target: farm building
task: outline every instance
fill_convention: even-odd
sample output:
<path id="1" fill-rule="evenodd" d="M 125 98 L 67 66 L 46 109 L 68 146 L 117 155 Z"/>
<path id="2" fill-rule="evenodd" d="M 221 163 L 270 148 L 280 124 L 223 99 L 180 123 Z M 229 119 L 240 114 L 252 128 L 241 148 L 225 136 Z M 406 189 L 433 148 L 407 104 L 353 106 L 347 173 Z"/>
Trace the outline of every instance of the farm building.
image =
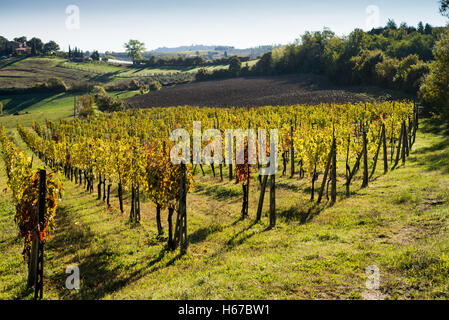
<path id="1" fill-rule="evenodd" d="M 31 53 L 31 47 L 27 46 L 24 44 L 20 42 L 16 41 L 9 41 L 4 43 L 3 48 L 5 50 L 9 50 L 13 53 L 17 54 L 18 55 L 26 55 Z"/>

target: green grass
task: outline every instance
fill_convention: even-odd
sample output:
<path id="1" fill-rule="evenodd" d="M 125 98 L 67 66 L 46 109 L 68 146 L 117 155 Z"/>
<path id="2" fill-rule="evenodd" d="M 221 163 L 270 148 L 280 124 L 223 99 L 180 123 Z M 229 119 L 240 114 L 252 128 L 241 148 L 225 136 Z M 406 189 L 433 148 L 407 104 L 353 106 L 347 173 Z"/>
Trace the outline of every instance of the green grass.
<path id="1" fill-rule="evenodd" d="M 74 101 L 77 96 L 82 95 L 81 93 L 74 94 L 70 93 L 48 94 L 41 94 L 31 94 L 0 96 L 0 101 L 4 106 L 4 115 L 0 117 L 0 125 L 3 124 L 8 130 L 15 129 L 18 122 L 25 126 L 31 126 L 33 120 L 44 125 L 45 119 L 54 120 L 65 118 L 72 117 Z M 139 93 L 139 91 L 117 91 L 113 92 L 109 92 L 110 95 L 120 99 L 131 97 Z"/>
<path id="2" fill-rule="evenodd" d="M 23 88 L 32 87 L 38 83 L 43 82 L 52 77 L 57 77 L 65 81 L 68 85 L 86 82 L 91 82 L 107 84 L 115 84 L 135 79 L 158 76 L 165 76 L 169 81 L 174 82 L 176 77 L 172 74 L 189 74 L 184 80 L 188 78 L 193 79 L 194 74 L 202 67 L 177 67 L 171 66 L 155 68 L 137 68 L 130 66 L 122 66 L 100 62 L 82 63 L 69 62 L 65 59 L 55 57 L 55 58 L 34 57 L 22 58 L 12 57 L 14 58 L 5 59 L 0 61 L 0 88 Z M 215 66 L 206 67 L 209 71 L 228 68 L 228 64 Z M 253 60 L 248 62 L 249 67 L 254 65 L 258 60 Z M 245 66 L 246 62 L 241 65 Z"/>
<path id="3" fill-rule="evenodd" d="M 166 250 L 166 238 L 157 236 L 154 204 L 142 201 L 142 224 L 134 225 L 128 223 L 129 201 L 125 202 L 125 214 L 119 214 L 115 188 L 111 211 L 93 194 L 87 193 L 70 181 L 65 180 L 65 195 L 57 213 L 57 230 L 53 239 L 46 244 L 44 298 L 50 299 L 449 299 L 449 145 L 447 125 L 436 118 L 422 121 L 413 150 L 406 164 L 384 175 L 379 167 L 368 188 L 360 190 L 361 178 L 356 177 L 350 198 L 344 196 L 343 178 L 338 181 L 338 202 L 334 206 L 312 204 L 309 200 L 310 181 L 277 176 L 277 227 L 268 229 L 268 193 L 265 198 L 262 222 L 254 223 L 259 191 L 256 179 L 250 187 L 250 219 L 240 220 L 241 187 L 228 180 L 225 167 L 225 181 L 212 177 L 210 167 L 205 167 L 205 178 L 197 168 L 194 191 L 188 195 L 188 218 L 189 250 L 184 257 Z M 14 209 L 7 191 L 0 199 L 0 299 L 30 299 L 33 295 L 25 289 L 26 269 L 21 256 L 22 244 L 13 221 Z M 65 267 L 78 264 L 82 276 L 80 291 L 65 290 Z M 380 290 L 367 290 L 365 268 L 375 264 L 380 270 Z M 15 142 L 32 156 L 11 125 L 8 133 Z M 3 164 L 0 160 L 0 190 L 7 188 Z M 17 120 L 28 122 L 26 114 Z M 165 232 L 167 212 L 163 211 Z M 30 107 L 35 112 L 44 109 Z M 50 112 L 43 115 L 57 117 Z"/>
<path id="4" fill-rule="evenodd" d="M 72 68 L 78 70 L 86 71 L 92 73 L 113 74 L 113 77 L 118 78 L 128 78 L 149 76 L 157 74 L 177 73 L 182 72 L 196 73 L 201 67 L 180 67 L 172 66 L 152 68 L 137 68 L 129 66 L 117 66 L 112 64 L 102 63 L 83 63 L 65 62 L 60 65 L 61 67 Z M 221 69 L 229 67 L 226 65 L 219 66 L 206 67 L 206 69 L 211 70 Z"/>
<path id="5" fill-rule="evenodd" d="M 93 81 L 97 78 L 94 76 L 82 71 L 77 71 L 66 68 L 60 67 L 60 65 L 64 60 L 60 58 L 47 58 L 35 57 L 25 58 L 14 58 L 6 59 L 0 66 L 0 88 L 24 88 L 31 87 L 38 83 L 43 82 L 52 77 L 57 77 L 62 79 L 68 84 L 85 81 Z"/>
<path id="6" fill-rule="evenodd" d="M 115 84 L 128 81 L 135 78 L 161 76 L 165 76 L 169 82 L 177 78 L 172 74 L 188 74 L 188 78 L 193 78 L 194 74 L 198 71 L 200 67 L 170 67 L 148 68 L 137 68 L 130 66 L 120 66 L 101 62 L 85 63 L 73 63 L 61 58 L 51 58 L 37 57 L 19 58 L 15 57 L 0 61 L 0 88 L 26 88 L 35 86 L 36 84 L 47 80 L 52 77 L 58 77 L 64 81 L 69 85 L 85 82 L 91 82 L 107 84 Z M 207 67 L 207 69 L 212 70 L 229 67 L 226 65 L 219 66 Z"/>
<path id="7" fill-rule="evenodd" d="M 0 125 L 2 124 L 8 129 L 15 129 L 18 122 L 26 126 L 30 126 L 33 120 L 40 123 L 44 123 L 46 119 L 54 120 L 71 116 L 73 113 L 73 108 L 74 100 L 77 94 L 70 94 L 62 93 L 60 94 L 32 94 L 18 95 L 0 96 L 0 100 L 4 105 L 4 115 L 0 117 Z M 15 113 L 19 113 L 19 115 L 14 115 Z"/>

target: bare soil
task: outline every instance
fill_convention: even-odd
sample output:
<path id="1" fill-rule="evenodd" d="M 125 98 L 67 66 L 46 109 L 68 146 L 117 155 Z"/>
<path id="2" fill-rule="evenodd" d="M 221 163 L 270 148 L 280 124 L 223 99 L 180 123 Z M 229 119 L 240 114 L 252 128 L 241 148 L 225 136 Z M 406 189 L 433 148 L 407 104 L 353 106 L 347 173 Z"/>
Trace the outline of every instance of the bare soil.
<path id="1" fill-rule="evenodd" d="M 275 105 L 311 104 L 330 103 L 364 102 L 375 99 L 398 99 L 411 98 L 404 94 L 372 87 L 340 87 L 333 85 L 323 76 L 309 75 L 288 75 L 286 76 L 256 77 L 247 77 L 191 83 L 169 87 L 165 87 L 160 90 L 143 95 L 138 95 L 126 100 L 129 106 L 136 108 L 177 106 L 182 105 L 219 107 L 227 107 L 231 106 L 240 107 Z"/>

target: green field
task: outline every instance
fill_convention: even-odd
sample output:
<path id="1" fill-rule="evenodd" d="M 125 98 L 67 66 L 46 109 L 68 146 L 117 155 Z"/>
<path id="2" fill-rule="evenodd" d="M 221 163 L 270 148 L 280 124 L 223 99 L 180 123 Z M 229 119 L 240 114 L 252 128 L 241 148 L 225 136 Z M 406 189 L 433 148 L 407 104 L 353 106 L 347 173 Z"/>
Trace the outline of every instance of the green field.
<path id="1" fill-rule="evenodd" d="M 168 82 L 173 81 L 179 73 L 186 79 L 192 80 L 200 67 L 171 67 L 149 68 L 138 68 L 129 66 L 109 64 L 101 62 L 83 63 L 79 63 L 69 62 L 65 59 L 59 58 L 53 58 L 31 57 L 25 58 L 16 57 L 7 59 L 0 60 L 0 88 L 28 88 L 45 81 L 52 77 L 57 77 L 63 80 L 69 85 L 82 82 L 91 82 L 109 84 L 128 81 L 132 79 L 143 79 L 153 77 L 166 77 Z M 219 66 L 207 67 L 207 69 L 211 70 L 227 68 L 227 64 Z M 255 64 L 255 60 L 247 63 L 250 65 Z"/>
<path id="2" fill-rule="evenodd" d="M 59 94 L 31 94 L 0 96 L 0 102 L 3 102 L 5 116 L 0 116 L 0 125 L 3 124 L 8 129 L 16 129 L 17 122 L 30 127 L 33 120 L 44 124 L 46 119 L 54 120 L 62 118 L 71 117 L 73 114 L 74 99 L 78 96 L 83 94 L 81 93 L 74 94 L 68 93 L 61 93 Z M 117 98 L 128 98 L 138 93 L 138 91 L 118 91 L 108 93 Z"/>
<path id="3" fill-rule="evenodd" d="M 356 179 L 350 199 L 340 194 L 336 205 L 315 207 L 309 200 L 308 181 L 278 176 L 276 196 L 278 223 L 275 229 L 268 229 L 268 218 L 264 215 L 261 223 L 253 223 L 258 199 L 258 186 L 255 182 L 250 189 L 249 219 L 240 221 L 241 187 L 233 182 L 220 182 L 206 167 L 206 178 L 197 171 L 194 190 L 187 197 L 189 246 L 188 253 L 183 256 L 166 250 L 166 239 L 157 237 L 154 204 L 142 201 L 142 223 L 138 226 L 129 224 L 127 214 L 121 215 L 116 197 L 112 200 L 113 209 L 108 210 L 103 202 L 96 200 L 96 194 L 88 194 L 80 187 L 64 179 L 65 195 L 57 213 L 57 230 L 53 240 L 46 243 L 44 299 L 353 299 L 445 299 L 449 298 L 449 172 L 449 129 L 446 123 L 436 119 L 422 120 L 413 150 L 406 164 L 384 175 L 379 167 L 368 189 L 360 189 L 360 176 Z M 7 190 L 0 199 L 0 299 L 31 299 L 33 294 L 25 289 L 27 268 L 21 257 L 22 243 L 13 220 L 14 208 Z M 32 119 L 56 118 L 70 116 L 72 95 L 45 97 L 23 109 L 31 114 L 0 117 L 0 122 L 8 126 L 8 134 L 19 147 L 31 154 L 14 128 L 17 121 L 29 125 Z M 65 268 L 75 263 L 81 271 L 81 290 L 68 292 L 64 287 L 66 277 Z M 380 290 L 367 290 L 365 268 L 375 264 L 380 270 Z M 11 100 L 6 104 L 20 108 L 26 98 L 14 99 L 1 97 L 2 101 Z M 0 190 L 7 188 L 3 164 L 0 160 Z M 125 212 L 129 212 L 129 201 L 126 202 Z M 337 190 L 344 191 L 341 181 Z M 265 213 L 269 210 L 266 196 Z"/>
<path id="4" fill-rule="evenodd" d="M 68 68 L 72 68 L 78 70 L 86 71 L 90 73 L 96 73 L 103 74 L 110 73 L 114 74 L 114 77 L 119 78 L 147 77 L 155 74 L 159 74 L 176 73 L 183 72 L 196 73 L 201 67 L 175 67 L 167 66 L 169 67 L 147 68 L 141 68 L 125 66 L 119 66 L 105 63 L 101 62 L 97 63 L 85 63 L 63 62 L 60 66 Z M 223 65 L 219 66 L 207 67 L 205 68 L 209 70 L 214 70 L 219 69 L 228 68 L 228 65 Z"/>

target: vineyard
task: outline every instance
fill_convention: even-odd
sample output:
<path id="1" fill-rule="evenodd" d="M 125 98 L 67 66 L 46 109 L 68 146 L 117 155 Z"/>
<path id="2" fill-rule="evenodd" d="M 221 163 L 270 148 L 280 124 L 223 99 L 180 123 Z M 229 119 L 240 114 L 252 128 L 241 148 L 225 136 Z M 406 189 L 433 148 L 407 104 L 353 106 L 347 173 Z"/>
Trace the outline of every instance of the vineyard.
<path id="1" fill-rule="evenodd" d="M 331 184 L 331 201 L 335 203 L 337 195 L 337 164 L 344 160 L 346 195 L 350 196 L 350 185 L 363 160 L 363 187 L 367 186 L 376 169 L 377 162 L 382 146 L 384 173 L 387 173 L 389 165 L 397 166 L 400 158 L 404 161 L 414 143 L 418 120 L 415 106 L 407 103 L 385 103 L 378 104 L 302 106 L 298 107 L 271 107 L 247 109 L 182 108 L 154 109 L 147 111 L 135 111 L 105 115 L 85 121 L 65 121 L 55 122 L 47 121 L 45 128 L 33 123 L 34 133 L 19 124 L 18 131 L 21 137 L 34 153 L 50 167 L 62 172 L 70 180 L 83 185 L 91 193 L 97 180 L 98 200 L 102 197 L 109 207 L 112 184 L 117 184 L 120 209 L 123 214 L 123 191 L 130 191 L 132 195 L 131 202 L 130 221 L 140 222 L 140 195 L 143 191 L 157 207 L 158 234 L 162 235 L 161 210 L 170 208 L 170 225 L 175 203 L 186 194 L 181 194 L 192 184 L 192 168 L 174 165 L 170 160 L 169 151 L 173 146 L 168 134 L 174 128 L 188 128 L 193 121 L 200 121 L 205 128 L 248 128 L 279 129 L 281 137 L 279 152 L 283 165 L 282 176 L 287 173 L 287 159 L 290 159 L 290 178 L 294 177 L 296 163 L 300 178 L 311 178 L 311 201 L 315 200 L 315 185 L 321 172 L 323 177 L 317 201 L 321 202 L 325 189 L 327 198 Z M 243 165 L 234 163 L 236 183 L 242 182 L 243 195 L 242 218 L 248 216 L 248 188 L 252 171 L 256 174 L 261 185 L 260 202 L 256 218 L 261 219 L 263 200 L 267 183 L 267 175 L 262 180 L 260 164 L 251 166 L 247 156 Z M 275 182 L 273 174 L 270 180 L 270 225 L 275 226 Z M 7 169 L 15 179 L 8 150 L 7 137 L 4 140 Z M 178 217 L 174 235 L 176 239 L 184 213 L 178 207 Z M 233 179 L 233 163 L 228 161 L 229 180 Z M 169 247 L 174 247 L 172 230 L 170 226 Z M 219 174 L 223 182 L 223 165 L 219 164 Z M 214 177 L 216 174 L 213 162 L 211 167 Z M 221 130 L 223 141 L 225 131 Z M 199 168 L 204 172 L 202 163 Z"/>
<path id="2" fill-rule="evenodd" d="M 52 171 L 47 180 L 48 208 L 46 219 L 48 226 L 40 238 L 51 243 L 45 236 L 59 224 L 53 224 L 62 186 L 57 177 L 59 173 L 65 176 L 64 181 L 97 201 L 104 203 L 106 211 L 118 213 L 118 222 L 126 215 L 129 225 L 145 225 L 154 222 L 155 243 L 164 243 L 161 252 L 170 252 L 180 248 L 179 257 L 196 253 L 198 243 L 208 236 L 201 236 L 197 218 L 193 218 L 191 230 L 186 222 L 197 214 L 189 201 L 203 194 L 213 203 L 217 199 L 238 198 L 240 205 L 232 204 L 232 216 L 239 215 L 239 221 L 252 221 L 245 229 L 235 234 L 227 244 L 233 246 L 240 233 L 249 231 L 255 223 L 266 227 L 265 232 L 276 232 L 276 228 L 285 228 L 285 223 L 295 225 L 294 212 L 285 209 L 285 190 L 289 188 L 289 197 L 295 197 L 305 208 L 298 218 L 301 224 L 308 224 L 326 208 L 338 207 L 338 203 L 354 197 L 357 203 L 357 193 L 367 188 L 381 176 L 403 166 L 414 148 L 419 121 L 417 106 L 408 102 L 382 102 L 384 103 L 332 104 L 246 108 L 216 108 L 186 107 L 145 109 L 98 115 L 85 120 L 72 120 L 46 121 L 45 125 L 34 123 L 30 129 L 18 124 L 17 133 L 36 157 L 35 161 Z M 170 131 L 184 127 L 192 136 L 194 121 L 199 121 L 203 129 L 216 128 L 225 142 L 227 129 L 255 129 L 278 130 L 278 147 L 279 171 L 269 176 L 261 174 L 263 167 L 259 153 L 254 165 L 246 156 L 243 164 L 225 161 L 219 164 L 194 164 L 189 161 L 185 164 L 174 164 L 170 158 L 170 152 L 177 142 L 170 139 Z M 25 220 L 36 205 L 37 170 L 33 168 L 33 162 L 17 149 L 2 128 L 1 139 L 9 186 L 13 193 L 16 206 L 16 221 L 26 242 L 24 253 L 28 255 L 33 232 L 37 227 L 34 219 L 22 228 L 21 219 Z M 210 217 L 218 222 L 223 220 L 214 208 Z M 220 232 L 228 226 L 214 223 L 213 228 Z M 155 216 L 146 214 L 150 205 Z M 328 234 L 323 233 L 319 237 L 327 240 Z M 211 141 L 202 141 L 203 149 Z M 242 150 L 248 152 L 248 140 Z M 243 151 L 235 149 L 232 157 Z M 271 153 L 273 149 L 267 145 L 267 152 Z M 63 200 L 73 196 L 67 193 Z M 187 249 L 192 242 L 193 248 Z M 208 187 L 213 180 L 213 187 Z"/>

